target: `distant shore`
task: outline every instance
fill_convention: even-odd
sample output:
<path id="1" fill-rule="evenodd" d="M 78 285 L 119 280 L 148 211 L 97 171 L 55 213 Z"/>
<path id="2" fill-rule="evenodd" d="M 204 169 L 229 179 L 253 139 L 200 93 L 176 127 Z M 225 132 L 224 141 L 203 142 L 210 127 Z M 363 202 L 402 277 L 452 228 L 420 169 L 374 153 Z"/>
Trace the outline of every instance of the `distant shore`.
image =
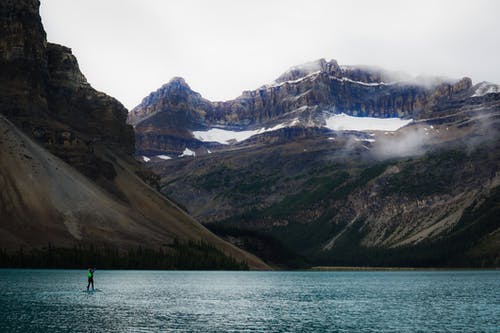
<path id="1" fill-rule="evenodd" d="M 352 266 L 315 266 L 306 270 L 311 271 L 430 271 L 453 270 L 496 270 L 500 269 L 500 268 L 496 267 L 380 267 Z"/>

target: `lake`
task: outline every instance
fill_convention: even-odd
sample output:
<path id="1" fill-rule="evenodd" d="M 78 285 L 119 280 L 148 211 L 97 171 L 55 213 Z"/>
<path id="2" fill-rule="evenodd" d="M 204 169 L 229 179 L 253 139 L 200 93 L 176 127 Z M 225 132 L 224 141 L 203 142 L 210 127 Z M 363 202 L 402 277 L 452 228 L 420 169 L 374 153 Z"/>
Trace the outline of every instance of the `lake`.
<path id="1" fill-rule="evenodd" d="M 388 271 L 336 272 L 232 272 L 200 271 L 137 271 L 97 270 L 95 274 L 95 287 L 101 291 L 86 293 L 86 270 L 25 270 L 5 269 L 0 271 L 0 332 L 174 332 L 178 331 L 211 332 L 410 332 L 500 332 L 500 271 Z"/>

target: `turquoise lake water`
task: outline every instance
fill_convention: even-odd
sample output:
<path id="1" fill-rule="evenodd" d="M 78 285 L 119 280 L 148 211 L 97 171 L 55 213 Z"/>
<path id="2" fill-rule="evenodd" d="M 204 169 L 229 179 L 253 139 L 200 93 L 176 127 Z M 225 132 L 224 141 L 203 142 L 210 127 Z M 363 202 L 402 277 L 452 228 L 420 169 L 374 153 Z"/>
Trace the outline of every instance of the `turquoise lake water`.
<path id="1" fill-rule="evenodd" d="M 186 271 L 133 271 L 97 270 L 95 274 L 95 287 L 101 291 L 86 293 L 86 270 L 0 270 L 0 332 L 265 332 L 500 332 L 500 271 L 421 271 L 371 272 L 226 272 Z"/>

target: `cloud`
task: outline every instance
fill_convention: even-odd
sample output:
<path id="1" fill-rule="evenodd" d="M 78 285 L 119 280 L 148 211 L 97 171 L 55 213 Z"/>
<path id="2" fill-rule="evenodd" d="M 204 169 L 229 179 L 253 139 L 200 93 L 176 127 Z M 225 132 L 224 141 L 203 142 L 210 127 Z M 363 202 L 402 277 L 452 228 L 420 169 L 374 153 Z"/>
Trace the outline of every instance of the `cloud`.
<path id="1" fill-rule="evenodd" d="M 430 136 L 426 134 L 425 130 L 422 128 L 411 128 L 403 131 L 393 133 L 389 133 L 385 135 L 378 135 L 377 140 L 372 149 L 371 154 L 378 159 L 385 159 L 401 157 L 422 156 L 426 151 L 426 147 L 430 142 Z"/>

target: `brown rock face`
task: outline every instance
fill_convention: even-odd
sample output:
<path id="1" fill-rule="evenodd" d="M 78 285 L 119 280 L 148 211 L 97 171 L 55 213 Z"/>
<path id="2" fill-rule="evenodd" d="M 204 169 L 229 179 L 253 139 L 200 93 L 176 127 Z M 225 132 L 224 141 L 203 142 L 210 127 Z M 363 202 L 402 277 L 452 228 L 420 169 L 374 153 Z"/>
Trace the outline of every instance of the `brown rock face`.
<path id="1" fill-rule="evenodd" d="M 49 112 L 62 122 L 79 131 L 87 140 L 104 143 L 109 146 L 118 147 L 128 154 L 134 153 L 133 129 L 126 123 L 127 111 L 123 105 L 115 99 L 92 88 L 78 68 L 78 64 L 70 49 L 56 44 L 47 44 L 48 57 L 49 79 L 47 83 L 48 88 Z"/>
<path id="2" fill-rule="evenodd" d="M 47 65 L 45 33 L 41 24 L 41 20 L 38 14 L 39 1 L 33 0 L 7 0 L 0 3 L 0 110 L 4 114 L 21 119 L 33 116 L 41 117 L 47 110 L 46 96 L 44 84 L 47 78 Z"/>
<path id="3" fill-rule="evenodd" d="M 125 154 L 132 154 L 134 150 L 134 136 L 132 127 L 126 124 L 127 110 L 117 100 L 93 89 L 79 70 L 77 61 L 69 48 L 47 42 L 45 33 L 38 13 L 39 1 L 30 0 L 4 1 L 0 4 L 0 22 L 1 26 L 0 45 L 0 111 L 18 126 L 37 140 L 53 153 L 62 158 L 92 178 L 98 177 L 100 173 L 98 165 L 102 164 L 93 152 L 95 145 L 105 145 Z M 103 173 L 109 175 L 114 173 L 108 170 Z"/>

